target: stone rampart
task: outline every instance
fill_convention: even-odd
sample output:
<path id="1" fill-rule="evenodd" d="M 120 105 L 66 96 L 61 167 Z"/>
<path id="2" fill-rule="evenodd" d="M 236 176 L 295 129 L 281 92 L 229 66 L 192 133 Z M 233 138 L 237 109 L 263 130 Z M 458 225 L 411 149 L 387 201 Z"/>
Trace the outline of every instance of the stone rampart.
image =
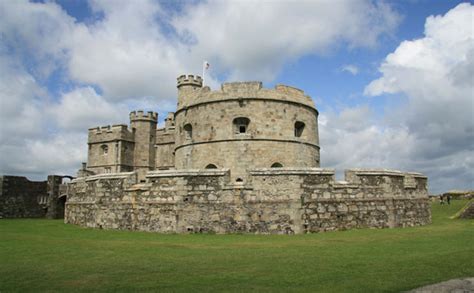
<path id="1" fill-rule="evenodd" d="M 29 181 L 26 177 L 16 176 L 0 176 L 0 218 L 35 218 L 44 217 L 46 214 L 46 207 L 48 199 L 47 186 L 47 181 Z"/>
<path id="2" fill-rule="evenodd" d="M 6 176 L 0 176 L 0 218 L 40 218 L 44 217 L 51 218 L 63 218 L 64 210 L 65 197 L 60 198 L 60 186 L 64 187 L 62 191 L 68 191 L 64 189 L 66 185 L 61 185 L 63 177 L 72 178 L 69 176 L 49 175 L 47 181 L 29 181 L 26 177 L 18 176 Z"/>
<path id="3" fill-rule="evenodd" d="M 247 183 L 232 181 L 229 169 L 183 170 L 151 171 L 146 174 L 146 183 L 138 183 L 135 172 L 98 175 L 73 180 L 66 206 L 65 222 L 88 227 L 182 233 L 198 232 L 221 233 L 266 233 L 288 234 L 370 227 L 381 228 L 423 225 L 432 222 L 427 191 L 427 179 L 422 174 L 383 170 L 347 170 L 346 181 L 339 182 L 334 180 L 334 170 L 317 168 L 270 168 L 250 170 Z"/>

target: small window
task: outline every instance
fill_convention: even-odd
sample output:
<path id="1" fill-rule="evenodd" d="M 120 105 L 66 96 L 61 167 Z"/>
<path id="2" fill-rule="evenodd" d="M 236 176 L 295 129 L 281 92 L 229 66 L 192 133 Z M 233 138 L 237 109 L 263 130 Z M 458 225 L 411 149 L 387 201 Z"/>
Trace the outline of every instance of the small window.
<path id="1" fill-rule="evenodd" d="M 241 178 L 237 178 L 236 181 L 237 182 L 241 183 L 242 181 L 243 183 L 243 179 Z"/>
<path id="2" fill-rule="evenodd" d="M 217 169 L 217 166 L 213 164 L 209 164 L 204 168 L 207 169 Z"/>
<path id="3" fill-rule="evenodd" d="M 192 139 L 192 126 L 191 124 L 187 124 L 183 127 L 185 134 L 185 138 L 188 139 Z"/>
<path id="4" fill-rule="evenodd" d="M 271 167 L 272 168 L 282 168 L 283 166 L 281 163 L 277 162 L 276 162 L 272 164 Z"/>
<path id="5" fill-rule="evenodd" d="M 234 129 L 234 133 L 237 134 L 242 134 L 247 133 L 250 121 L 248 118 L 244 117 L 238 117 L 233 120 Z"/>
<path id="6" fill-rule="evenodd" d="M 296 123 L 295 121 L 294 132 L 295 137 L 301 137 L 303 133 L 305 126 L 304 122 L 298 121 Z"/>
<path id="7" fill-rule="evenodd" d="M 108 146 L 106 145 L 101 145 L 101 151 L 103 155 L 107 155 L 108 151 Z"/>

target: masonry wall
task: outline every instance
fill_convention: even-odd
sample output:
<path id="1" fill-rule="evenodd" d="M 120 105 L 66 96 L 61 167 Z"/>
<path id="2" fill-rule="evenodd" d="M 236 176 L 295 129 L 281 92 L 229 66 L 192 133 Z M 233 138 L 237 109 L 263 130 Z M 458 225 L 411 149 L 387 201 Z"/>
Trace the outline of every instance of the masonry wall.
<path id="1" fill-rule="evenodd" d="M 174 168 L 175 164 L 174 163 L 175 134 L 174 125 L 169 127 L 158 129 L 156 133 L 155 154 L 156 154 L 155 163 L 155 169 L 161 170 Z M 168 122 L 169 120 L 165 121 Z"/>
<path id="2" fill-rule="evenodd" d="M 88 156 L 87 169 L 97 173 L 111 173 L 128 171 L 133 169 L 134 136 L 134 134 L 128 129 L 127 125 L 116 125 L 91 128 L 90 127 L 88 135 Z"/>
<path id="3" fill-rule="evenodd" d="M 309 97 L 305 96 L 302 91 L 286 86 L 279 86 L 273 90 L 261 88 L 261 83 L 255 82 L 224 84 L 221 91 L 205 92 L 204 88 L 198 90 L 196 95 L 192 100 L 188 97 L 186 107 L 179 108 L 175 114 L 176 131 L 175 164 L 177 169 L 199 169 L 204 168 L 209 164 L 213 164 L 220 168 L 230 168 L 232 179 L 247 177 L 247 170 L 251 168 L 268 168 L 276 162 L 286 167 L 319 167 L 319 141 L 317 119 L 318 113 Z M 245 132 L 240 134 L 234 123 L 234 119 L 244 117 L 250 120 Z M 300 135 L 295 135 L 295 122 L 305 123 Z M 185 128 L 186 124 L 192 126 L 192 135 L 189 135 Z"/>
<path id="4" fill-rule="evenodd" d="M 48 198 L 47 187 L 47 181 L 42 181 L 38 182 L 34 181 L 29 181 L 26 177 L 14 176 L 0 176 L 0 218 L 38 218 L 45 217 Z"/>
<path id="5" fill-rule="evenodd" d="M 369 171 L 351 170 L 352 182 L 335 182 L 333 170 L 314 168 L 279 168 L 275 169 L 258 169 L 250 171 L 249 181 L 244 184 L 233 183 L 228 169 L 214 170 L 181 170 L 148 172 L 146 183 L 137 184 L 136 173 L 106 174 L 77 179 L 73 183 L 66 207 L 66 222 L 88 227 L 182 233 L 195 232 L 226 233 L 272 233 L 287 234 L 369 227 L 384 228 L 423 225 L 431 222 L 430 208 L 426 189 L 426 177 L 419 174 L 387 171 Z"/>

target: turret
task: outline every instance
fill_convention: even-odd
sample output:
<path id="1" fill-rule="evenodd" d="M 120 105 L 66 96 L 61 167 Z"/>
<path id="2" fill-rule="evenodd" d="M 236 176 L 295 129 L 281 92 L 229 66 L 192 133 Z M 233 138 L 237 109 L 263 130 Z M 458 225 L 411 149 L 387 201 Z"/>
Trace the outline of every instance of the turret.
<path id="1" fill-rule="evenodd" d="M 165 128 L 167 131 L 171 128 L 173 128 L 175 127 L 174 116 L 174 112 L 169 112 L 167 115 L 166 119 L 165 117 Z"/>
<path id="2" fill-rule="evenodd" d="M 140 179 L 144 178 L 146 171 L 154 169 L 155 163 L 155 149 L 154 145 L 156 140 L 156 130 L 158 115 L 156 112 L 131 111 L 130 116 L 130 122 L 134 135 L 134 142 L 135 140 L 133 160 L 134 170 L 138 171 L 139 180 Z"/>
<path id="3" fill-rule="evenodd" d="M 186 106 L 195 94 L 196 91 L 202 88 L 203 82 L 202 78 L 200 76 L 188 75 L 182 75 L 177 78 L 178 98 L 178 109 L 183 108 L 181 107 Z"/>

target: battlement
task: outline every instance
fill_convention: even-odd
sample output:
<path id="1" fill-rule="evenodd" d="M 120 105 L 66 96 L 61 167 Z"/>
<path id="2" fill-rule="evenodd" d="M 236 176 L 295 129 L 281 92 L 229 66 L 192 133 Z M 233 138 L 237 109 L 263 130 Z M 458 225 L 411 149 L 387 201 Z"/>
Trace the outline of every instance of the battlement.
<path id="1" fill-rule="evenodd" d="M 230 93 L 249 92 L 254 92 L 258 91 L 263 88 L 262 87 L 262 82 L 256 81 L 252 81 L 248 82 L 237 82 L 223 83 L 221 87 L 221 90 L 226 93 Z"/>
<path id="2" fill-rule="evenodd" d="M 288 95 L 299 95 L 304 96 L 305 94 L 303 90 L 290 86 L 285 85 L 281 84 L 279 84 L 275 86 L 275 90 L 279 92 L 281 92 Z"/>
<path id="3" fill-rule="evenodd" d="M 88 139 L 88 143 L 93 143 L 114 140 L 126 140 L 133 141 L 133 135 L 126 124 L 115 124 L 117 125 L 97 126 L 99 127 L 89 128 Z"/>
<path id="4" fill-rule="evenodd" d="M 206 86 L 197 91 L 186 92 L 178 101 L 178 112 L 184 108 L 195 105 L 212 102 L 227 101 L 234 99 L 243 100 L 249 99 L 251 100 L 260 99 L 264 100 L 283 101 L 291 102 L 305 105 L 315 109 L 315 106 L 313 100 L 301 90 L 287 85 L 278 85 L 273 88 L 264 88 L 261 81 L 250 81 L 246 82 L 229 82 L 221 84 L 221 89 L 212 91 Z"/>
<path id="5" fill-rule="evenodd" d="M 137 111 L 134 111 L 130 112 L 130 120 L 131 122 L 136 121 L 148 121 L 157 122 L 158 120 L 158 113 L 151 111 L 145 112 L 141 110 Z"/>
<path id="6" fill-rule="evenodd" d="M 114 124 L 116 125 L 97 126 L 98 127 L 89 128 L 89 135 L 92 134 L 114 133 L 121 133 L 127 131 L 128 131 L 128 126 L 125 124 Z"/>
<path id="7" fill-rule="evenodd" d="M 182 75 L 177 78 L 177 87 L 180 88 L 181 86 L 192 85 L 190 86 L 202 87 L 203 83 L 203 80 L 201 76 L 187 75 Z"/>

